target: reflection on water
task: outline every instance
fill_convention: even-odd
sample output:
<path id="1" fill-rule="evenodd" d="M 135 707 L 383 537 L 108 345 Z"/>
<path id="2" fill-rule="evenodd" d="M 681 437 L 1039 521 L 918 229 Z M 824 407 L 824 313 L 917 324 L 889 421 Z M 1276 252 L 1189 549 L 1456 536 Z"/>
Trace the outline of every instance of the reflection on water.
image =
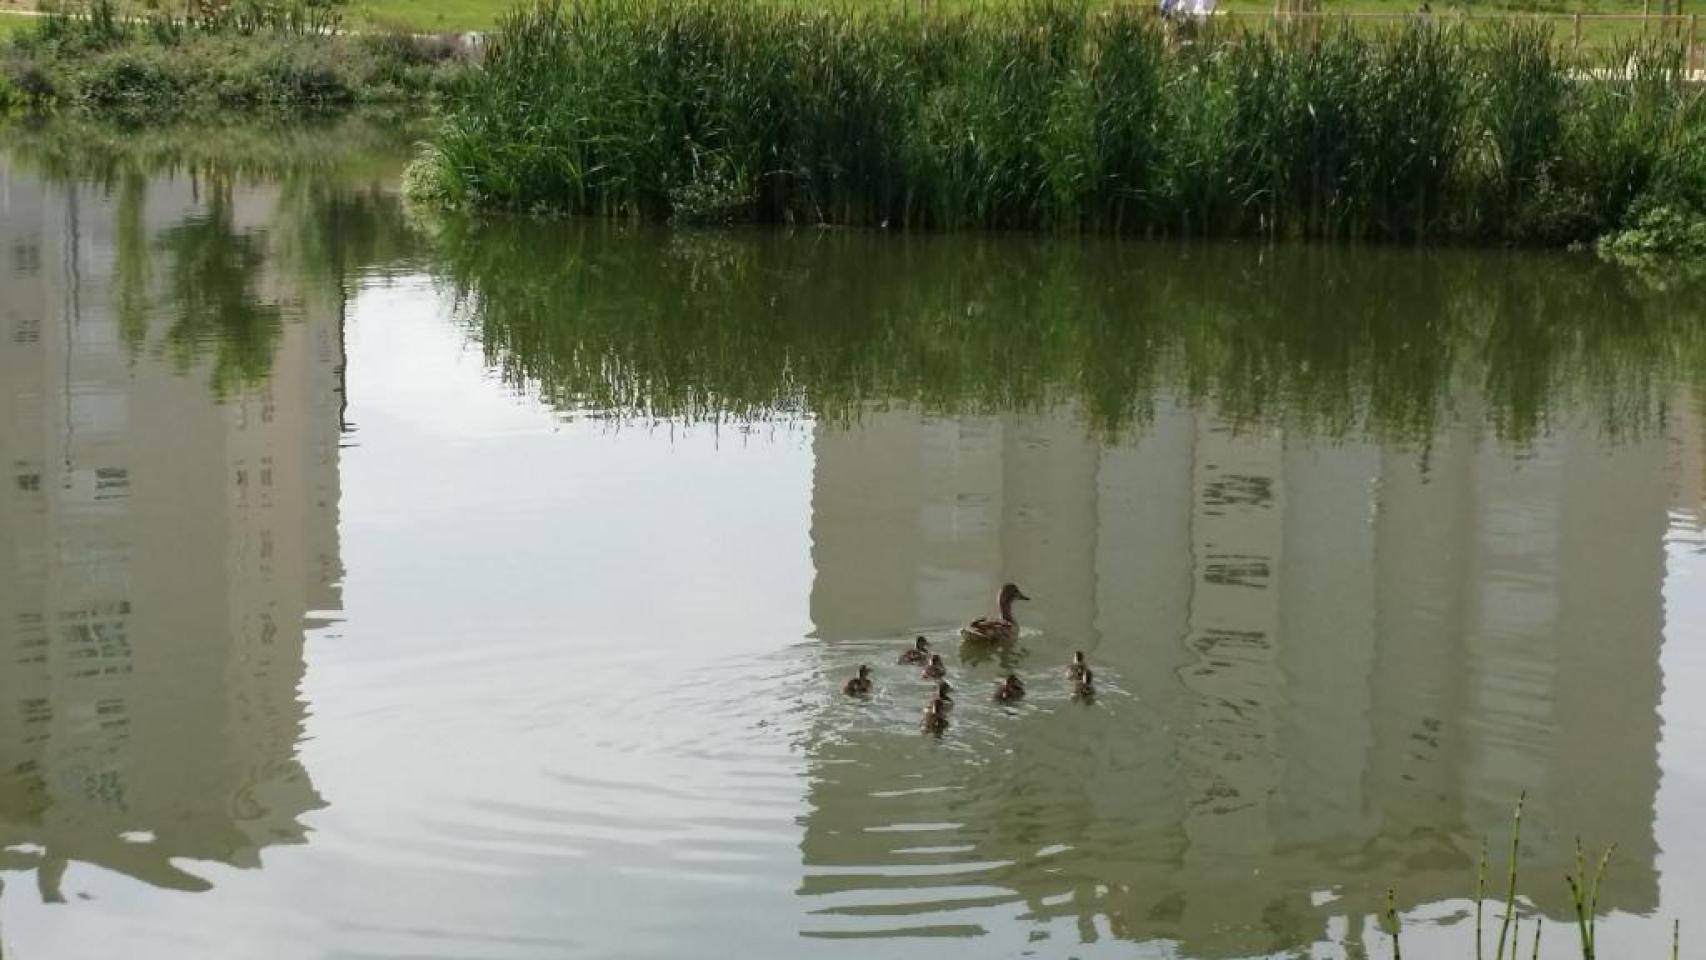
<path id="1" fill-rule="evenodd" d="M 337 509 L 342 292 L 304 283 L 284 257 L 276 220 L 289 188 L 208 170 L 53 181 L 0 155 L 0 249 L 4 249 L 0 413 L 4 474 L 0 502 L 0 651 L 0 867 L 34 870 L 43 900 L 61 900 L 60 879 L 69 860 L 92 862 L 163 887 L 193 891 L 207 886 L 185 859 L 253 866 L 262 847 L 306 839 L 299 817 L 322 803 L 295 754 L 305 709 L 296 692 L 303 675 L 303 621 L 338 609 Z"/>
<path id="2" fill-rule="evenodd" d="M 49 137 L 0 156 L 0 877 L 32 876 L 0 894 L 0 943 L 36 955 L 217 956 L 218 944 L 266 939 L 280 956 L 648 956 L 718 944 L 743 955 L 940 955 L 970 939 L 1001 954 L 1229 956 L 1381 952 L 1376 918 L 1391 886 L 1421 945 L 1457 951 L 1481 839 L 1504 834 L 1513 798 L 1527 791 L 1525 911 L 1561 921 L 1575 839 L 1619 846 L 1599 907 L 1605 915 L 1670 916 L 1706 892 L 1706 841 L 1689 824 L 1706 762 L 1706 720 L 1689 711 L 1706 673 L 1692 653 L 1706 612 L 1689 606 L 1706 472 L 1706 429 L 1693 391 L 1706 367 L 1701 287 L 1649 280 L 1578 258 L 1508 254 L 1183 248 L 1034 239 L 628 231 L 597 225 L 406 223 L 390 166 L 357 154 L 327 168 L 299 133 L 224 165 L 198 147 L 153 141 L 128 152 L 80 133 L 81 153 Z M 1005 578 L 1026 585 L 1023 638 L 1006 662 L 967 658 L 954 633 Z M 948 653 L 960 701 L 940 742 L 915 729 L 926 684 L 893 658 L 920 631 Z M 1099 698 L 1074 703 L 1062 667 L 1077 648 L 1098 668 Z M 877 665 L 877 695 L 855 705 L 834 691 L 861 661 Z M 1024 704 L 997 707 L 989 684 L 1009 667 L 1031 680 Z M 1619 945 L 1665 944 L 1658 923 L 1641 923 Z M 1556 926 L 1545 955 L 1569 955 L 1569 928 Z"/>
<path id="3" fill-rule="evenodd" d="M 1393 883 L 1405 909 L 1465 894 L 1481 837 L 1501 835 L 1518 792 L 1534 797 L 1527 853 L 1532 875 L 1552 880 L 1571 866 L 1575 830 L 1621 850 L 1601 906 L 1644 914 L 1657 907 L 1653 830 L 1666 517 L 1665 446 L 1659 438 L 1607 447 L 1592 422 L 1558 427 L 1515 459 L 1470 427 L 1449 432 L 1425 449 L 1358 441 L 1328 442 L 1298 430 L 1237 431 L 1215 408 L 1168 406 L 1139 440 L 1103 443 L 1085 435 L 1076 412 L 932 419 L 902 410 L 868 416 L 858 429 L 819 428 L 814 444 L 812 617 L 824 641 L 852 645 L 934 624 L 944 638 L 957 615 L 984 606 L 991 576 L 1016 578 L 1040 601 L 1023 669 L 1055 677 L 1023 724 L 992 710 L 958 716 L 953 762 L 901 730 L 820 737 L 803 846 L 814 935 L 976 931 L 978 909 L 1010 902 L 1055 935 L 1177 940 L 1188 956 L 1236 956 L 1293 948 L 1326 936 L 1331 917 L 1376 917 Z M 1086 710 L 1070 702 L 1060 666 L 1082 647 L 1115 694 Z M 1532 891 L 1550 917 L 1569 913 L 1562 885 L 1542 881 Z M 962 675 L 979 696 L 997 674 L 993 666 Z M 897 877 L 919 895 L 896 898 Z M 1458 406 L 1482 402 L 1464 389 Z"/>
<path id="4" fill-rule="evenodd" d="M 1706 369 L 1700 283 L 1657 284 L 1590 258 L 1509 253 L 1130 245 L 1012 238 L 670 233 L 593 225 L 449 224 L 438 237 L 443 268 L 469 305 L 468 315 L 494 366 L 564 407 L 630 415 L 752 418 L 803 411 L 842 422 L 873 406 L 909 403 L 930 412 L 1040 410 L 1071 402 L 1094 429 L 1115 430 L 1145 422 L 1163 401 L 1213 401 L 1222 416 L 1240 427 L 1286 423 L 1333 437 L 1362 432 L 1425 442 L 1454 415 L 1473 413 L 1513 440 L 1536 436 L 1560 410 L 1591 412 L 1607 432 L 1636 432 L 1661 425 L 1675 385 Z M 1463 387 L 1472 387 L 1478 409 L 1460 409 Z"/>

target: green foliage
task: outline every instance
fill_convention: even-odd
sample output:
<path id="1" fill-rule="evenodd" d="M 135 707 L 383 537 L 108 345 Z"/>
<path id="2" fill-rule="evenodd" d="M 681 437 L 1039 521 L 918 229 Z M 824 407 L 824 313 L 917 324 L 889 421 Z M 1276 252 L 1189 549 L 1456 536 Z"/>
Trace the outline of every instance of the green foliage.
<path id="1" fill-rule="evenodd" d="M 259 269 L 264 261 L 264 243 L 259 235 L 232 229 L 228 183 L 210 183 L 208 214 L 169 229 L 157 241 L 169 264 L 166 296 L 173 305 L 176 315 L 165 340 L 181 367 L 188 369 L 205 352 L 213 353 L 213 391 L 222 397 L 262 383 L 270 373 L 273 354 L 283 324 L 278 306 L 262 299 L 257 293 Z"/>
<path id="2" fill-rule="evenodd" d="M 1700 93 L 1680 83 L 1681 51 L 1661 41 L 1586 60 L 1565 52 L 1545 27 L 1454 28 L 1416 24 L 1386 31 L 1277 28 L 1263 34 L 1215 24 L 1181 33 L 1131 9 L 1097 12 L 1060 0 L 910 20 L 887 7 L 808 9 L 720 0 L 588 0 L 568 8 L 548 3 L 519 10 L 506 20 L 431 154 L 435 190 L 450 205 L 666 220 L 833 223 L 935 228 L 1056 228 L 1128 232 L 1420 241 L 1444 239 L 1560 244 L 1590 239 L 1622 223 L 1635 200 L 1706 185 L 1698 155 L 1706 125 Z"/>
<path id="3" fill-rule="evenodd" d="M 436 262 L 465 305 L 465 318 L 492 365 L 514 383 L 564 407 L 610 411 L 619 416 L 761 420 L 778 413 L 805 412 L 833 421 L 896 402 L 946 414 L 1073 405 L 1097 428 L 1118 432 L 1177 394 L 1209 396 L 1228 419 L 1255 427 L 1284 423 L 1336 436 L 1365 433 L 1401 440 L 1426 440 L 1453 412 L 1453 399 L 1472 391 L 1493 430 L 1517 442 L 1544 432 L 1550 412 L 1568 407 L 1601 412 L 1608 433 L 1637 434 L 1660 426 L 1678 385 L 1706 376 L 1706 277 L 1661 288 L 1590 255 L 1337 249 L 1299 245 L 1257 251 L 1234 245 L 1171 246 L 833 232 L 656 230 L 583 221 L 471 220 L 446 215 L 436 220 Z"/>
<path id="4" fill-rule="evenodd" d="M 1599 250 L 1614 259 L 1638 260 L 1658 256 L 1679 256 L 1695 259 L 1706 258 L 1706 216 L 1699 212 L 1665 205 L 1654 205 L 1638 212 L 1627 227 L 1607 235 L 1599 240 Z"/>
<path id="5" fill-rule="evenodd" d="M 462 46 L 447 39 L 383 33 L 336 35 L 344 0 L 192 0 L 181 10 L 159 9 L 144 17 L 121 11 L 112 0 L 92 0 L 86 7 L 41 18 L 35 29 L 20 33 L 10 57 L 0 53 L 0 92 L 0 96 L 39 109 L 64 105 L 103 115 L 153 122 L 163 116 L 188 115 L 218 108 L 270 108 L 303 111 L 339 109 L 357 102 L 410 101 L 452 93 L 470 60 Z"/>
<path id="6" fill-rule="evenodd" d="M 298 123 L 253 123 L 221 113 L 213 122 L 155 125 L 139 128 L 78 115 L 61 116 L 45 123 L 16 123 L 3 130 L 3 143 L 10 160 L 45 177 L 100 184 L 104 190 L 123 195 L 129 182 L 163 175 L 202 176 L 240 180 L 357 179 L 363 182 L 389 181 L 401 172 L 398 157 L 430 127 L 427 122 L 398 122 L 367 109 L 349 115 Z"/>
<path id="7" fill-rule="evenodd" d="M 284 323 L 312 302 L 336 305 L 347 295 L 346 280 L 369 266 L 408 261 L 416 247 L 390 183 L 394 183 L 406 145 L 418 137 L 421 127 L 393 126 L 365 116 L 302 124 L 199 124 L 194 126 L 125 128 L 81 117 L 62 117 L 44 124 L 18 123 L 4 130 L 4 153 L 15 168 L 44 179 L 76 185 L 113 198 L 111 306 L 122 341 L 133 353 L 160 353 L 186 370 L 205 371 L 212 391 L 222 398 L 259 388 L 270 375 Z M 199 209 L 169 225 L 150 227 L 146 213 L 151 185 L 161 176 L 194 180 Z M 245 226 L 237 210 L 241 185 L 259 180 L 276 184 L 276 205 L 266 227 Z M 278 294 L 281 276 L 290 296 Z"/>

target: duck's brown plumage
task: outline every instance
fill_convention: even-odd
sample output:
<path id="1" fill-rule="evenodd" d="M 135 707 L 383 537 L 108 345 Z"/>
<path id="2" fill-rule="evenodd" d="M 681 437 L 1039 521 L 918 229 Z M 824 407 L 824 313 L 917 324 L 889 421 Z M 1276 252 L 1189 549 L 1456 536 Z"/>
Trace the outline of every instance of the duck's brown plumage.
<path id="1" fill-rule="evenodd" d="M 941 710 L 946 711 L 951 710 L 954 704 L 951 696 L 952 686 L 945 680 L 938 683 L 936 690 L 935 701 Z"/>
<path id="2" fill-rule="evenodd" d="M 922 665 L 928 662 L 929 653 L 928 642 L 924 636 L 918 636 L 915 640 L 915 644 L 913 648 L 907 650 L 900 655 L 898 662 L 903 665 Z"/>
<path id="3" fill-rule="evenodd" d="M 924 709 L 921 718 L 920 725 L 924 731 L 935 734 L 940 734 L 948 728 L 948 707 L 941 698 L 932 700 Z"/>
<path id="4" fill-rule="evenodd" d="M 1018 626 L 1012 612 L 1012 602 L 1016 599 L 1030 600 L 1016 584 L 1008 583 L 1003 585 L 998 595 L 996 616 L 976 618 L 961 628 L 962 637 L 969 641 L 992 643 L 1011 643 L 1018 636 Z"/>
<path id="5" fill-rule="evenodd" d="M 1094 678 L 1093 671 L 1086 666 L 1073 678 L 1075 696 L 1082 699 L 1087 699 L 1095 696 Z"/>
<path id="6" fill-rule="evenodd" d="M 1001 702 L 1010 702 L 1018 700 L 1024 697 L 1025 691 L 1023 684 L 1015 674 L 1009 674 L 1004 680 L 999 683 L 993 698 Z"/>
<path id="7" fill-rule="evenodd" d="M 844 693 L 850 696 L 859 696 L 869 694 L 874 686 L 870 676 L 869 666 L 861 665 L 856 675 L 848 680 L 843 687 Z"/>

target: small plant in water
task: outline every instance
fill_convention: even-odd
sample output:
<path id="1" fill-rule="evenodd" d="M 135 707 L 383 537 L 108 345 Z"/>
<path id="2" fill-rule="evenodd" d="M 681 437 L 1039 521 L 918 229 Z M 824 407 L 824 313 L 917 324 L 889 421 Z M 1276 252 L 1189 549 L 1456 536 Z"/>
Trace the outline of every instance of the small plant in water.
<path id="1" fill-rule="evenodd" d="M 1522 950 L 1520 917 L 1517 911 L 1518 862 L 1523 812 L 1526 799 L 1524 794 L 1518 799 L 1513 815 L 1503 908 L 1493 952 L 1490 957 L 1485 952 L 1489 932 L 1485 924 L 1485 898 L 1488 881 L 1488 850 L 1483 841 L 1477 866 L 1475 897 L 1475 960 L 1518 960 Z M 1566 876 L 1579 935 L 1581 960 L 1593 960 L 1597 956 L 1596 919 L 1602 880 L 1615 849 L 1615 843 L 1605 850 L 1590 876 L 1580 838 L 1576 842 L 1574 872 Z M 1392 960 L 1402 960 L 1401 921 L 1396 909 L 1394 891 L 1389 889 L 1384 920 L 1392 940 Z M 1530 959 L 1539 959 L 1544 919 L 1535 915 Z M 1680 960 L 1680 921 L 1674 921 L 1672 931 L 1670 960 Z"/>

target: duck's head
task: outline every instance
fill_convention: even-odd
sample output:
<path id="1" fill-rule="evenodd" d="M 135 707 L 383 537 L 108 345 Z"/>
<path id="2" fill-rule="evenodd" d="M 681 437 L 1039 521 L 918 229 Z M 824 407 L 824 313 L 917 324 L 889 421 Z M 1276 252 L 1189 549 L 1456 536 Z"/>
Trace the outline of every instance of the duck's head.
<path id="1" fill-rule="evenodd" d="M 935 667 L 944 666 L 944 664 L 940 654 L 931 654 L 930 657 L 929 665 Z"/>
<path id="2" fill-rule="evenodd" d="M 1074 664 L 1081 666 L 1085 664 L 1085 654 L 1081 651 L 1076 651 L 1074 654 Z"/>
<path id="3" fill-rule="evenodd" d="M 1002 604 L 1010 603 L 1013 599 L 1030 600 L 1028 596 L 1022 592 L 1019 586 L 1010 582 L 1003 585 L 1000 591 L 999 597 Z"/>
<path id="4" fill-rule="evenodd" d="M 1010 673 L 1005 680 L 1005 685 L 1010 688 L 1022 688 L 1022 683 L 1016 674 Z"/>
<path id="5" fill-rule="evenodd" d="M 868 679 L 870 674 L 870 669 L 868 665 L 861 664 L 858 669 L 858 677 L 861 679 Z"/>
<path id="6" fill-rule="evenodd" d="M 920 652 L 928 652 L 928 640 L 923 636 L 921 635 L 916 637 L 915 642 L 915 649 Z"/>
<path id="7" fill-rule="evenodd" d="M 936 696 L 936 701 L 947 701 L 951 700 L 952 686 L 946 681 L 940 681 L 937 687 Z"/>

